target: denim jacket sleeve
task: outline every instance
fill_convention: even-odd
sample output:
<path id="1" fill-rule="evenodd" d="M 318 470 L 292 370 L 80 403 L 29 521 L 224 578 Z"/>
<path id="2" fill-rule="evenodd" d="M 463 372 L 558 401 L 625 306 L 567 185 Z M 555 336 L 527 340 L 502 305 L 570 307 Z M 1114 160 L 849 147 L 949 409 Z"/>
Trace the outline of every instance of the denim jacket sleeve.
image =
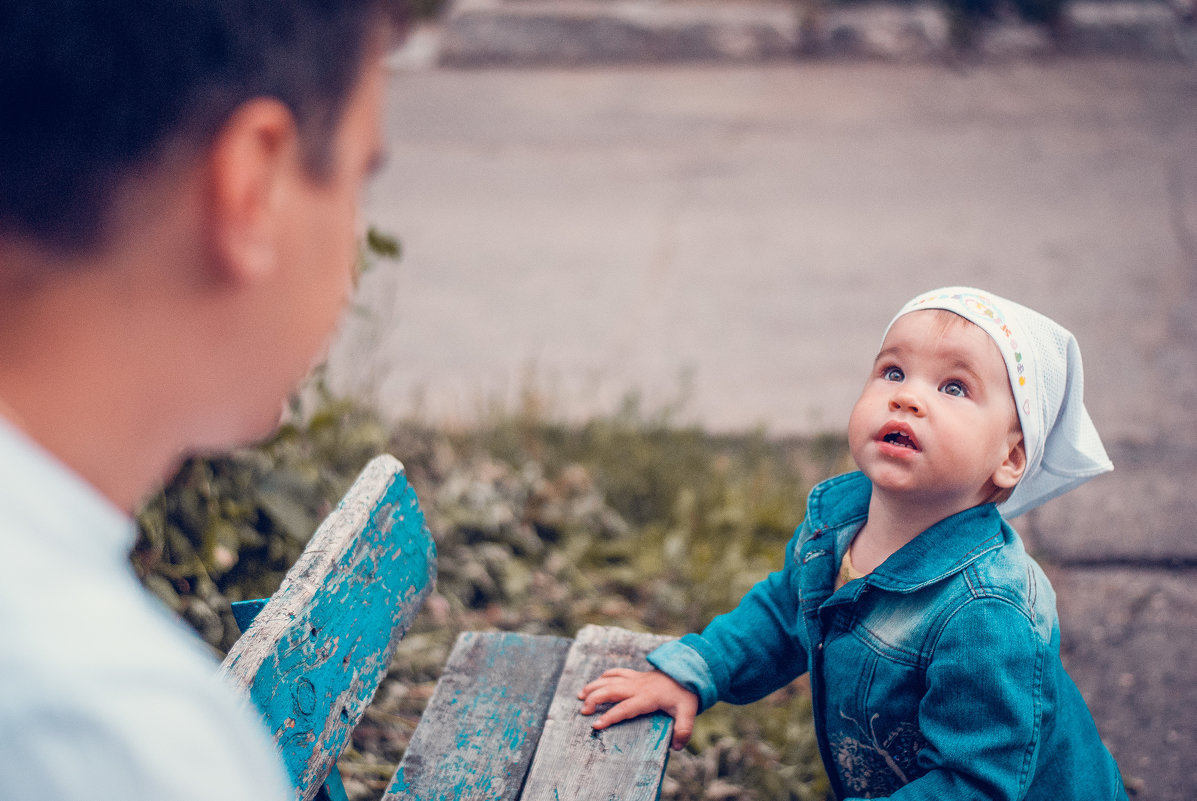
<path id="1" fill-rule="evenodd" d="M 927 745 L 918 753 L 919 766 L 928 771 L 889 796 L 895 801 L 983 801 L 1012 801 L 1023 798 L 1033 777 L 1045 708 L 1044 677 L 1049 645 L 1025 611 L 1005 598 L 992 596 L 973 599 L 961 606 L 944 625 L 926 669 L 926 692 L 919 706 L 919 724 Z"/>
<path id="2" fill-rule="evenodd" d="M 784 567 L 756 584 L 733 610 L 713 619 L 701 634 L 687 634 L 680 640 L 663 645 L 649 654 L 648 661 L 699 696 L 701 712 L 720 700 L 738 704 L 754 701 L 781 687 L 808 670 L 808 659 L 796 585 L 796 554 L 805 526 L 794 535 L 787 547 Z"/>

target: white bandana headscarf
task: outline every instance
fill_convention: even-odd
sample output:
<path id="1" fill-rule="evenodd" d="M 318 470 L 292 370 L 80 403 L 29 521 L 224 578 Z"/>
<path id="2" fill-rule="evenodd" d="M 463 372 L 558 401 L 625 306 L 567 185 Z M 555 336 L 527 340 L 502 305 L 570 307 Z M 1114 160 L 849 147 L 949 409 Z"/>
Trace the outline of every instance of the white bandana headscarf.
<path id="1" fill-rule="evenodd" d="M 943 309 L 958 314 L 983 329 L 997 344 L 1005 362 L 1023 434 L 1027 460 L 1025 471 L 1013 494 L 998 507 L 1004 516 L 1011 519 L 1113 468 L 1083 402 L 1083 371 L 1079 347 L 1074 336 L 1049 318 L 1019 304 L 981 290 L 965 287 L 947 287 L 920 295 L 904 306 L 893 320 L 918 309 Z"/>

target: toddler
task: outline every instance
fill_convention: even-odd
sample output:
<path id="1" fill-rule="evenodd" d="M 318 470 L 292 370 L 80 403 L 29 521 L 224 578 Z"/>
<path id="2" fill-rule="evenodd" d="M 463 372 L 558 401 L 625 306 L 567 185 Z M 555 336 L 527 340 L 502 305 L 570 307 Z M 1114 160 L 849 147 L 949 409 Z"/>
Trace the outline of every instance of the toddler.
<path id="1" fill-rule="evenodd" d="M 689 741 L 695 715 L 720 700 L 741 704 L 754 701 L 809 672 L 817 740 L 836 798 L 1083 801 L 1127 798 L 1116 764 L 1102 743 L 1086 704 L 1060 662 L 1058 625 L 1053 588 L 1004 517 L 1013 518 L 1113 467 L 1082 402 L 1082 365 L 1076 340 L 1066 329 L 1028 308 L 977 289 L 951 286 L 915 298 L 894 317 L 848 423 L 849 447 L 859 471 L 824 481 L 810 492 L 805 520 L 786 549 L 784 567 L 757 584 L 732 611 L 717 617 L 703 631 L 659 647 L 647 657 L 655 671 L 610 670 L 581 690 L 582 714 L 593 714 L 599 704 L 615 704 L 594 722 L 595 729 L 660 709 L 675 718 L 674 749 Z"/>

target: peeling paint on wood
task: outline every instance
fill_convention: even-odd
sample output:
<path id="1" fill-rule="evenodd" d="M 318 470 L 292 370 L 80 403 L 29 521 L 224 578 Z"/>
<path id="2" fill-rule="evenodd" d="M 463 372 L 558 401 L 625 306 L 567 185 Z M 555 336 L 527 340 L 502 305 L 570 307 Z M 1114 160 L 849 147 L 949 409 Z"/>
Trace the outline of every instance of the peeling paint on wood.
<path id="1" fill-rule="evenodd" d="M 448 801 L 452 799 L 514 801 L 518 795 L 538 741 L 571 641 L 565 638 L 496 632 L 492 633 L 468 632 L 461 634 L 383 801 Z"/>
<path id="2" fill-rule="evenodd" d="M 436 580 L 435 547 L 414 493 L 397 459 L 383 455 L 370 462 L 335 511 L 324 521 L 280 587 L 226 657 L 221 672 L 254 701 L 274 736 L 300 801 L 313 799 L 340 754 L 388 668 L 395 648 Z"/>
<path id="3" fill-rule="evenodd" d="M 235 601 L 231 603 L 231 607 L 234 618 L 241 632 L 245 632 L 261 610 L 267 603 L 269 599 L 255 599 L 257 600 Z"/>
<path id="4" fill-rule="evenodd" d="M 598 733 L 591 728 L 593 717 L 579 715 L 578 691 L 608 668 L 627 667 L 644 670 L 651 667 L 644 658 L 649 651 L 672 638 L 658 635 L 636 633 L 613 627 L 586 626 L 579 632 L 567 658 L 521 798 L 525 801 L 611 801 L 654 801 L 659 798 L 660 788 L 669 753 L 673 722 L 668 715 L 658 713 L 623 722 Z"/>
<path id="5" fill-rule="evenodd" d="M 609 627 L 584 626 L 575 641 L 535 635 L 467 632 L 460 636 L 384 801 L 514 801 L 518 799 L 542 801 L 629 801 L 658 799 L 669 750 L 673 720 L 662 713 L 626 722 L 599 733 L 590 728 L 593 718 L 580 716 L 577 694 L 583 685 L 610 667 L 649 668 L 644 655 L 670 638 Z"/>

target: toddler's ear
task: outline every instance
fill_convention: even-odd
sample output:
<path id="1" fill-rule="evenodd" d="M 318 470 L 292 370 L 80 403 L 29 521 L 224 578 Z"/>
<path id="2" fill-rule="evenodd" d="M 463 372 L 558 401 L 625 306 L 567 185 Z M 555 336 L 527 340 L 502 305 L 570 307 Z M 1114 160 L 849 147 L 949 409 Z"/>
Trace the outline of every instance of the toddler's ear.
<path id="1" fill-rule="evenodd" d="M 1027 459 L 1024 439 L 1020 432 L 1012 435 L 1008 455 L 998 467 L 992 479 L 995 486 L 1001 489 L 1008 489 L 1014 487 L 1021 478 L 1026 468 Z"/>

